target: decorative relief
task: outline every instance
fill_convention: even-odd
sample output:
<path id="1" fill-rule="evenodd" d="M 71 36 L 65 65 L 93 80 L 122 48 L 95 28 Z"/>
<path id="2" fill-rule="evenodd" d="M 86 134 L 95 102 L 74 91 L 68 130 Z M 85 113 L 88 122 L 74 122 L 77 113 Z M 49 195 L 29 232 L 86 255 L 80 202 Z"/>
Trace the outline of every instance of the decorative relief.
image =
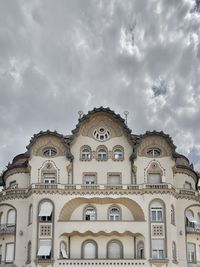
<path id="1" fill-rule="evenodd" d="M 37 141 L 35 143 L 32 148 L 32 154 L 35 155 L 39 156 L 44 157 L 44 149 L 47 148 L 55 148 L 55 149 L 57 153 L 54 155 L 52 156 L 63 156 L 65 151 L 64 152 L 64 147 L 63 145 L 57 137 L 53 136 L 41 136 L 43 137 L 39 137 Z"/>
<path id="2" fill-rule="evenodd" d="M 46 225 L 48 224 L 44 224 L 40 225 L 40 237 L 43 237 L 48 236 L 48 237 L 52 235 L 52 231 L 51 226 L 50 224 Z"/>
<path id="3" fill-rule="evenodd" d="M 51 174 L 53 173 L 55 174 L 55 178 L 56 178 L 59 184 L 60 178 L 60 169 L 58 169 L 55 163 L 53 162 L 55 161 L 50 160 L 46 160 L 38 170 L 38 183 L 42 182 L 42 178 L 44 174 L 49 174 L 47 173 Z"/>
<path id="4" fill-rule="evenodd" d="M 89 122 L 84 125 L 81 130 L 81 134 L 84 136 L 87 136 L 100 141 L 105 141 L 109 139 L 109 138 L 118 137 L 122 136 L 123 132 L 121 128 L 113 119 L 114 118 L 109 118 L 108 116 L 100 115 L 95 115 L 95 117 L 91 118 Z"/>
<path id="5" fill-rule="evenodd" d="M 144 178 L 145 182 L 147 182 L 147 178 L 148 174 L 160 174 L 162 177 L 162 182 L 165 182 L 165 169 L 161 166 L 160 162 L 154 159 L 153 159 L 144 170 Z"/>
<path id="6" fill-rule="evenodd" d="M 164 235 L 164 225 L 162 224 L 153 224 L 152 227 L 152 236 L 157 237 L 162 237 L 163 239 Z"/>
<path id="7" fill-rule="evenodd" d="M 146 157 L 150 157 L 150 154 L 149 156 L 148 152 L 151 148 L 155 148 L 160 150 L 160 155 L 157 155 L 157 157 L 171 156 L 172 153 L 171 148 L 167 143 L 164 138 L 163 138 L 159 136 L 148 136 L 142 141 L 138 149 L 138 155 L 141 156 Z"/>

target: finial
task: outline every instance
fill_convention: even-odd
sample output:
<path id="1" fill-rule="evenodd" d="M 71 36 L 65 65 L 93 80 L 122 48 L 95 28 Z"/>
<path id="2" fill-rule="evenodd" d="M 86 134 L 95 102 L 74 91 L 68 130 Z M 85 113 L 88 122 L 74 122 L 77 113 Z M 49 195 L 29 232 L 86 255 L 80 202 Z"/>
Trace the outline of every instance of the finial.
<path id="1" fill-rule="evenodd" d="M 125 123 L 127 126 L 127 119 L 129 112 L 130 111 L 124 111 L 125 119 Z"/>

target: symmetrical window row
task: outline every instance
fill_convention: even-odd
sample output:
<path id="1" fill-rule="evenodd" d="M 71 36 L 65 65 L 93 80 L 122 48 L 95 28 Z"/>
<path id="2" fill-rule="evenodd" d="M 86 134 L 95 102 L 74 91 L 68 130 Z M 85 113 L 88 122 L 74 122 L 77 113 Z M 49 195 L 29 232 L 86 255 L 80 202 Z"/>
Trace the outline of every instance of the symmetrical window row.
<path id="1" fill-rule="evenodd" d="M 87 221 L 90 221 L 97 220 L 97 212 L 95 208 L 96 207 L 89 206 L 85 208 L 84 211 L 83 219 Z M 114 221 L 121 220 L 121 210 L 117 207 L 113 206 L 108 209 L 108 220 Z"/>
<path id="2" fill-rule="evenodd" d="M 122 259 L 123 257 L 123 246 L 120 240 L 112 240 L 107 243 L 107 258 L 112 259 Z M 87 240 L 83 242 L 82 247 L 82 253 L 81 257 L 84 259 L 94 259 L 98 258 L 98 248 L 97 243 L 93 240 Z"/>
<path id="3" fill-rule="evenodd" d="M 95 160 L 103 161 L 108 160 L 106 159 L 111 158 L 114 160 L 118 161 L 122 161 L 124 158 L 124 150 L 122 146 L 115 146 L 112 151 L 111 155 L 110 156 L 108 150 L 106 146 L 99 146 L 96 150 L 96 152 L 92 152 L 92 151 L 91 147 L 87 146 L 82 146 L 80 152 L 80 159 L 83 160 L 88 161 L 92 159 L 93 157 L 97 159 Z"/>

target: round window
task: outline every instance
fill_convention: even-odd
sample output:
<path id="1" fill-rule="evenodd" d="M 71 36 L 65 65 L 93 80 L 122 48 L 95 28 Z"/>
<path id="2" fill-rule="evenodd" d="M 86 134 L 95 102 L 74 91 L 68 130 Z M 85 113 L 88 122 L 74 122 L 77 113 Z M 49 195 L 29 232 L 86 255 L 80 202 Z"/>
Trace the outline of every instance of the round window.
<path id="1" fill-rule="evenodd" d="M 109 139 L 111 135 L 109 130 L 104 128 L 105 127 L 101 127 L 99 128 L 94 130 L 93 135 L 96 140 L 100 141 L 104 141 Z"/>

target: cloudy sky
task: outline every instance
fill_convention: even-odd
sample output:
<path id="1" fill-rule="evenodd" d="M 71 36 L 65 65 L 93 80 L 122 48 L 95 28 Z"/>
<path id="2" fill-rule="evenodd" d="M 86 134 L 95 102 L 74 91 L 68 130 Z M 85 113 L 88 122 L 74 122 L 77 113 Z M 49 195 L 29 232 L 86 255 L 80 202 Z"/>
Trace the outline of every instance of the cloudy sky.
<path id="1" fill-rule="evenodd" d="M 200 1 L 186 0 L 125 0 L 36 0 L 32 1 L 22 0 L 0 0 L 0 172 L 16 154 L 24 152 L 29 141 L 33 134 L 43 130 L 55 130 L 64 134 L 70 134 L 77 123 L 78 116 L 77 111 L 82 110 L 85 114 L 94 107 L 104 106 L 109 107 L 122 115 L 125 110 L 129 110 L 128 124 L 135 134 L 143 133 L 147 130 L 161 130 L 171 135 L 177 147 L 177 152 L 185 154 L 194 163 L 196 170 L 200 171 Z"/>

